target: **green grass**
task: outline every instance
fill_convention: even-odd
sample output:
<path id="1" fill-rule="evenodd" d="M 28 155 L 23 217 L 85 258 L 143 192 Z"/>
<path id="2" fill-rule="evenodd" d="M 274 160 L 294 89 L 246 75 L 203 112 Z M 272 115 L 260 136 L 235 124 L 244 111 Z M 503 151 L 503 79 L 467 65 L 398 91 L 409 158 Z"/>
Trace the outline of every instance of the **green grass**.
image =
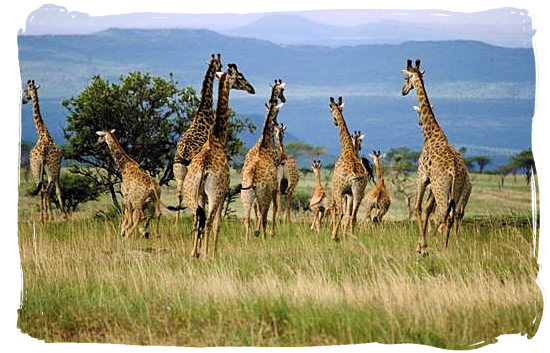
<path id="1" fill-rule="evenodd" d="M 118 237 L 119 220 L 93 216 L 108 206 L 108 198 L 85 205 L 69 219 L 43 224 L 33 222 L 37 201 L 20 195 L 19 243 L 23 274 L 23 292 L 18 325 L 23 332 L 44 341 L 101 342 L 155 345 L 216 346 L 295 346 L 362 343 L 366 342 L 397 343 L 411 342 L 445 348 L 466 349 L 479 342 L 490 343 L 501 333 L 521 333 L 531 337 L 536 333 L 542 313 L 542 294 L 536 283 L 538 265 L 533 255 L 532 221 L 530 217 L 530 190 L 520 178 L 515 185 L 510 178 L 504 190 L 498 190 L 496 177 L 475 175 L 473 196 L 461 233 L 451 238 L 448 250 L 443 250 L 441 236 L 428 238 L 431 253 L 423 258 L 415 256 L 416 224 L 405 219 L 405 207 L 395 198 L 387 222 L 379 228 L 361 225 L 354 236 L 341 243 L 331 243 L 326 223 L 318 236 L 309 232 L 310 213 L 297 213 L 293 224 L 278 227 L 276 235 L 263 241 L 257 237 L 245 244 L 240 219 L 227 219 L 222 224 L 218 257 L 207 261 L 190 259 L 192 220 L 188 215 L 177 227 L 166 210 L 161 226 L 161 237 L 150 239 L 132 238 L 124 241 Z M 162 199 L 169 203 L 175 201 L 172 188 L 165 188 Z M 313 187 L 311 173 L 301 186 L 308 193 Z"/>

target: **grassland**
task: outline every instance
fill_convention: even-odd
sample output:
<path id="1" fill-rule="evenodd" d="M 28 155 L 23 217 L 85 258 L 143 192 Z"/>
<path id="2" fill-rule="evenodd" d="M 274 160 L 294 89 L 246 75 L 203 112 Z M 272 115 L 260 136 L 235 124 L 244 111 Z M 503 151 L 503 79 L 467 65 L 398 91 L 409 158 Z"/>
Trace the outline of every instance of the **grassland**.
<path id="1" fill-rule="evenodd" d="M 415 256 L 416 225 L 406 219 L 405 203 L 395 198 L 386 223 L 377 228 L 361 224 L 354 237 L 337 244 L 331 242 L 326 224 L 319 235 L 309 232 L 310 213 L 297 212 L 293 223 L 279 226 L 276 236 L 244 243 L 241 222 L 236 218 L 225 219 L 222 226 L 218 258 L 206 261 L 190 259 L 192 221 L 189 215 L 176 227 L 167 211 L 161 226 L 161 237 L 151 239 L 133 238 L 124 241 L 118 237 L 119 218 L 103 215 L 109 204 L 108 198 L 86 204 L 69 219 L 43 224 L 33 222 L 38 202 L 24 195 L 25 181 L 20 186 L 19 219 L 19 240 L 23 279 L 23 290 L 18 325 L 22 332 L 49 342 L 103 342 L 154 345 L 216 346 L 238 345 L 269 346 L 300 346 L 373 342 L 390 343 L 411 342 L 445 348 L 465 349 L 493 342 L 498 335 L 508 333 L 535 334 L 542 315 L 542 294 L 535 281 L 539 269 L 535 257 L 530 189 L 520 177 L 514 184 L 511 177 L 501 190 L 495 176 L 473 175 L 474 189 L 461 234 L 452 237 L 447 251 L 441 248 L 442 238 L 429 237 L 430 255 L 422 257 Z M 301 192 L 308 193 L 314 188 L 310 173 L 301 184 Z M 164 188 L 163 201 L 174 202 L 173 188 Z M 233 205 L 238 211 L 240 201 Z"/>

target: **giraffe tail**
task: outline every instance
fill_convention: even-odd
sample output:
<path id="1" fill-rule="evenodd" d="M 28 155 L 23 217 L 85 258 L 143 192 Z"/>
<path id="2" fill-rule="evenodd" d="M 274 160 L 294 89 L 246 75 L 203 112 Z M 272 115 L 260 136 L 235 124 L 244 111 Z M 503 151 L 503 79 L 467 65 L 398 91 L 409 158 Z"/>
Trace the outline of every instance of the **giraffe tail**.
<path id="1" fill-rule="evenodd" d="M 286 194 L 288 187 L 288 179 L 285 177 L 284 176 L 281 180 L 280 185 L 280 191 L 281 195 L 286 195 Z"/>
<path id="2" fill-rule="evenodd" d="M 32 196 L 36 196 L 38 194 L 42 187 L 43 183 L 41 180 L 37 185 L 36 187 L 31 193 Z"/>
<path id="3" fill-rule="evenodd" d="M 201 238 L 205 227 L 206 221 L 206 214 L 204 208 L 200 206 L 198 206 L 196 212 L 196 226 L 198 231 L 199 237 L 200 238 Z"/>
<path id="4" fill-rule="evenodd" d="M 456 178 L 454 174 L 453 173 L 452 178 L 450 193 L 450 198 L 444 219 L 447 220 L 450 215 L 452 216 L 450 217 L 455 217 L 456 213 L 456 201 L 454 197 L 455 187 L 455 182 Z"/>

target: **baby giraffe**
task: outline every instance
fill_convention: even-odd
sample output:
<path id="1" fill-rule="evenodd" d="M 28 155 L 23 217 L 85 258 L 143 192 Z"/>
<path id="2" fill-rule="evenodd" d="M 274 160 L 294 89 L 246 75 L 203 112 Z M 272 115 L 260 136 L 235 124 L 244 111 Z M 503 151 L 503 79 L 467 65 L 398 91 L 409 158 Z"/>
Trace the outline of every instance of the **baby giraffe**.
<path id="1" fill-rule="evenodd" d="M 325 214 L 328 208 L 329 204 L 329 198 L 321 182 L 321 160 L 314 160 L 312 164 L 312 169 L 316 179 L 316 186 L 313 195 L 310 200 L 308 205 L 304 210 L 310 209 L 314 213 L 313 220 L 310 230 L 314 230 L 319 233 L 321 221 Z"/>
<path id="2" fill-rule="evenodd" d="M 110 150 L 113 159 L 122 179 L 121 187 L 121 191 L 123 199 L 123 214 L 121 228 L 121 237 L 127 237 L 131 236 L 142 220 L 145 220 L 145 229 L 139 229 L 143 236 L 149 238 L 149 233 L 147 229 L 153 214 L 156 216 L 155 233 L 159 235 L 159 225 L 161 213 L 160 206 L 160 188 L 158 182 L 151 176 L 141 169 L 136 161 L 126 154 L 117 140 L 114 135 L 115 129 L 95 132 L 99 137 L 97 143 L 98 145 L 105 142 Z"/>
<path id="3" fill-rule="evenodd" d="M 377 176 L 377 182 L 371 191 L 369 191 L 365 197 L 365 204 L 366 210 L 365 221 L 369 222 L 370 220 L 372 209 L 376 207 L 377 211 L 375 216 L 372 220 L 375 225 L 381 222 L 383 217 L 387 212 L 391 204 L 391 200 L 384 181 L 380 159 L 381 159 L 381 155 L 380 151 L 373 151 L 372 157 L 374 162 Z"/>

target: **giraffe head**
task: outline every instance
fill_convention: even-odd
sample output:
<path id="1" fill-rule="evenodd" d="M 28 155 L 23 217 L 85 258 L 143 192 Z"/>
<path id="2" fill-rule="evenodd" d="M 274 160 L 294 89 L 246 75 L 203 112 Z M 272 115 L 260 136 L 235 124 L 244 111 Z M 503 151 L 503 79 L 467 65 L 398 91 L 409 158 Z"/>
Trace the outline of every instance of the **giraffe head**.
<path id="1" fill-rule="evenodd" d="M 271 99 L 278 99 L 282 102 L 284 103 L 286 102 L 286 98 L 285 98 L 283 93 L 286 86 L 286 83 L 284 82 L 280 79 L 275 79 L 273 84 L 271 84 L 272 91 L 271 95 Z"/>
<path id="2" fill-rule="evenodd" d="M 241 72 L 239 72 L 236 64 L 230 63 L 226 72 L 228 76 L 229 83 L 229 89 L 233 89 L 245 91 L 250 94 L 255 94 L 255 90 L 253 86 L 252 86 Z M 219 77 L 220 79 L 224 72 L 217 72 L 218 79 Z"/>
<path id="3" fill-rule="evenodd" d="M 343 110 L 344 106 L 344 103 L 342 97 L 338 97 L 338 98 L 337 102 L 333 97 L 330 97 L 330 102 L 329 107 L 331 111 L 334 124 L 338 127 L 338 123 L 335 116 L 335 113 L 341 114 Z"/>
<path id="4" fill-rule="evenodd" d="M 207 64 L 210 68 L 211 66 L 216 73 L 217 72 L 221 71 L 223 65 L 222 64 L 221 59 L 221 55 L 218 53 L 217 55 L 211 54 L 211 57 Z"/>
<path id="5" fill-rule="evenodd" d="M 275 125 L 275 136 L 279 144 L 282 145 L 282 142 L 284 137 L 284 133 L 287 127 L 287 126 L 282 123 L 280 124 Z"/>
<path id="6" fill-rule="evenodd" d="M 29 79 L 24 90 L 23 95 L 22 102 L 23 104 L 27 104 L 31 99 L 35 99 L 37 92 L 37 91 L 40 87 L 40 85 L 36 85 L 34 81 Z"/>
<path id="7" fill-rule="evenodd" d="M 412 66 L 412 60 L 408 59 L 407 61 L 407 65 L 406 69 L 402 71 L 405 81 L 402 88 L 402 95 L 405 96 L 414 88 L 414 84 L 421 80 L 424 73 L 424 71 L 420 71 L 420 60 L 416 59 L 415 66 Z"/>
<path id="8" fill-rule="evenodd" d="M 363 134 L 359 131 L 354 131 L 352 135 L 351 133 L 352 142 L 357 153 L 359 154 L 359 153 L 361 149 L 362 142 L 364 138 L 365 135 Z"/>
<path id="9" fill-rule="evenodd" d="M 314 173 L 318 173 L 320 170 L 322 166 L 321 161 L 319 160 L 313 160 L 312 165 L 312 169 Z"/>
<path id="10" fill-rule="evenodd" d="M 106 130 L 96 131 L 97 136 L 98 134 L 98 139 L 96 143 L 96 145 L 99 145 L 105 142 L 109 143 L 109 140 L 111 140 L 115 131 L 115 129 L 111 129 L 113 130 Z"/>
<path id="11" fill-rule="evenodd" d="M 379 166 L 380 165 L 380 161 L 382 158 L 382 156 L 380 150 L 376 151 L 377 150 L 373 150 L 373 153 L 369 155 L 373 160 L 375 164 L 375 165 Z"/>

